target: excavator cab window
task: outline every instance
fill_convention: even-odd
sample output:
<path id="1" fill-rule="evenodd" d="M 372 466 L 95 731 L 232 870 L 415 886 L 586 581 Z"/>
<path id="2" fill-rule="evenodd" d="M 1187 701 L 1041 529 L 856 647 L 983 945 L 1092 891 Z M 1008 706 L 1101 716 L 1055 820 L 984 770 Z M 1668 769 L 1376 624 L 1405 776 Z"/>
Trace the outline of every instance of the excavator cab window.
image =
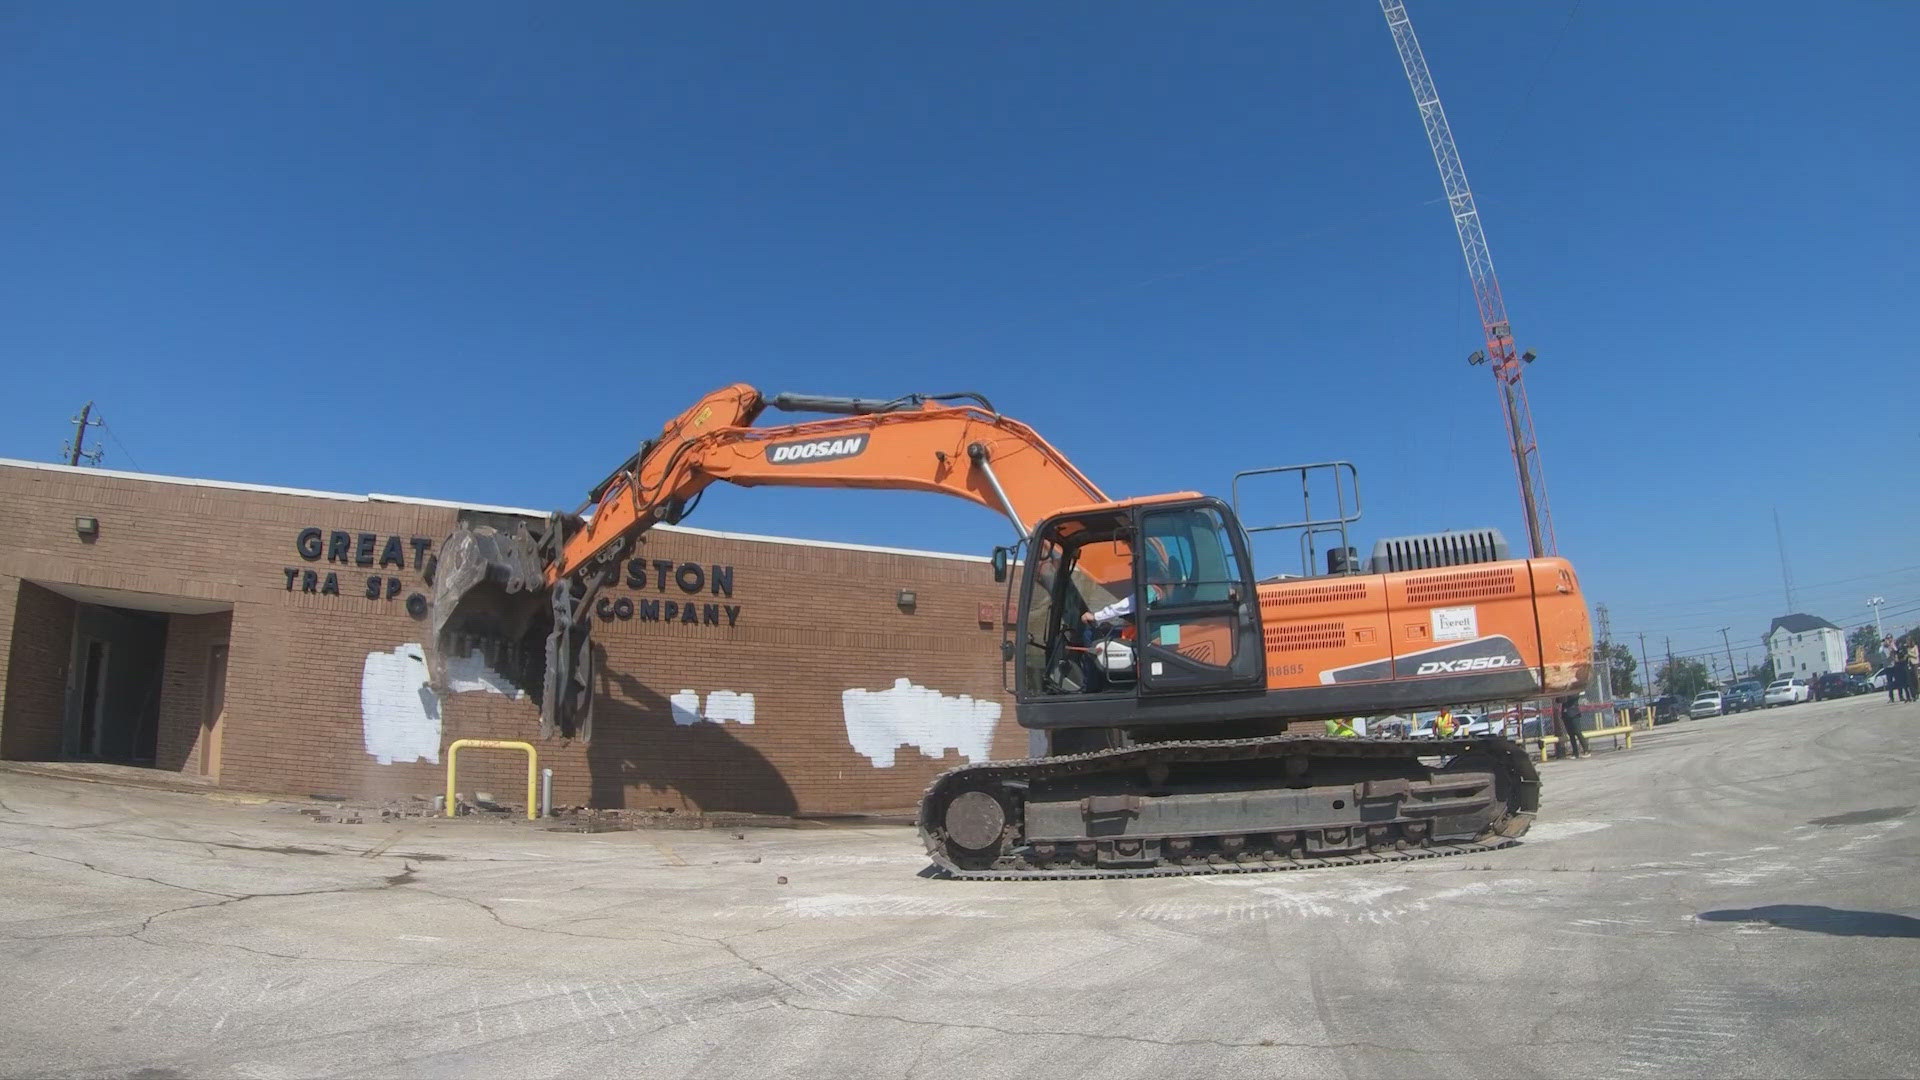
<path id="1" fill-rule="evenodd" d="M 1258 606 L 1242 532 L 1223 503 L 1211 499 L 1202 503 L 1144 510 L 1140 517 L 1147 605 L 1139 624 L 1141 684 L 1145 691 L 1182 692 L 1261 684 L 1265 674 Z"/>

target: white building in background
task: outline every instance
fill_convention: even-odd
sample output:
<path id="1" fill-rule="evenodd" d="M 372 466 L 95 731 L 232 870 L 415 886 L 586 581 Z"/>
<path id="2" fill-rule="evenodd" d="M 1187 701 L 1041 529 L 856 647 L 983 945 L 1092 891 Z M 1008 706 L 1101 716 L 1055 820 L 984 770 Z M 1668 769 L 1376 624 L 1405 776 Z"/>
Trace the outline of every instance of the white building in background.
<path id="1" fill-rule="evenodd" d="M 1839 627 L 1821 618 L 1804 614 L 1792 614 L 1775 618 L 1765 638 L 1776 678 L 1793 677 L 1809 679 L 1820 674 L 1844 671 L 1847 661 L 1844 634 Z"/>

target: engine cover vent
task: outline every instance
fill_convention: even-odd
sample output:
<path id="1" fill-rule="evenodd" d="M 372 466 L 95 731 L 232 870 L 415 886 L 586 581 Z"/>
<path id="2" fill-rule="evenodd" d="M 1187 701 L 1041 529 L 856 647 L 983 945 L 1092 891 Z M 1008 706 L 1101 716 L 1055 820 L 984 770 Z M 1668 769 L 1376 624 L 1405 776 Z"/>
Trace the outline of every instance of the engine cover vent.
<path id="1" fill-rule="evenodd" d="M 1502 561 L 1510 558 L 1508 543 L 1498 529 L 1463 530 L 1383 539 L 1376 542 L 1371 555 L 1370 568 L 1372 573 L 1389 573 Z"/>

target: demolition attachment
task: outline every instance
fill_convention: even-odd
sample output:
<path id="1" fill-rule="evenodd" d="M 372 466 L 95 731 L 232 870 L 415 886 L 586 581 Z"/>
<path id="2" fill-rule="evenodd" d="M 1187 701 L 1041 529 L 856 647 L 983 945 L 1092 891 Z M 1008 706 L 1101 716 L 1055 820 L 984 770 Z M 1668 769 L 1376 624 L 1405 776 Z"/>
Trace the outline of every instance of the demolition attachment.
<path id="1" fill-rule="evenodd" d="M 463 521 L 441 546 L 429 607 L 426 658 L 429 686 L 438 693 L 461 689 L 462 680 L 477 678 L 482 665 L 500 674 L 541 706 L 541 737 L 564 736 L 585 739 L 590 736 L 593 666 L 587 614 L 599 579 L 589 586 L 572 576 L 549 582 L 548 572 L 566 532 L 562 518 L 553 517 L 542 528 L 522 523 L 510 527 Z"/>

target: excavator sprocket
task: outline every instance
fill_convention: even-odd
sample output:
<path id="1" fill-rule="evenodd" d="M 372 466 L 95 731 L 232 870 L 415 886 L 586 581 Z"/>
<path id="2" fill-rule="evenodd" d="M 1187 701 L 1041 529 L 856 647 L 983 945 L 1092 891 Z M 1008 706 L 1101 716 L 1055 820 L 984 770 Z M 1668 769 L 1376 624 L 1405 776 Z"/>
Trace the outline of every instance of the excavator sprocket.
<path id="1" fill-rule="evenodd" d="M 928 853 L 945 875 L 962 879 L 1033 880 L 1161 876 L 1299 869 L 1438 857 L 1507 848 L 1528 830 L 1538 806 L 1538 772 L 1521 747 L 1501 737 L 1404 740 L 1288 735 L 1248 739 L 1164 742 L 1077 754 L 961 766 L 937 777 L 920 801 L 919 828 Z"/>

